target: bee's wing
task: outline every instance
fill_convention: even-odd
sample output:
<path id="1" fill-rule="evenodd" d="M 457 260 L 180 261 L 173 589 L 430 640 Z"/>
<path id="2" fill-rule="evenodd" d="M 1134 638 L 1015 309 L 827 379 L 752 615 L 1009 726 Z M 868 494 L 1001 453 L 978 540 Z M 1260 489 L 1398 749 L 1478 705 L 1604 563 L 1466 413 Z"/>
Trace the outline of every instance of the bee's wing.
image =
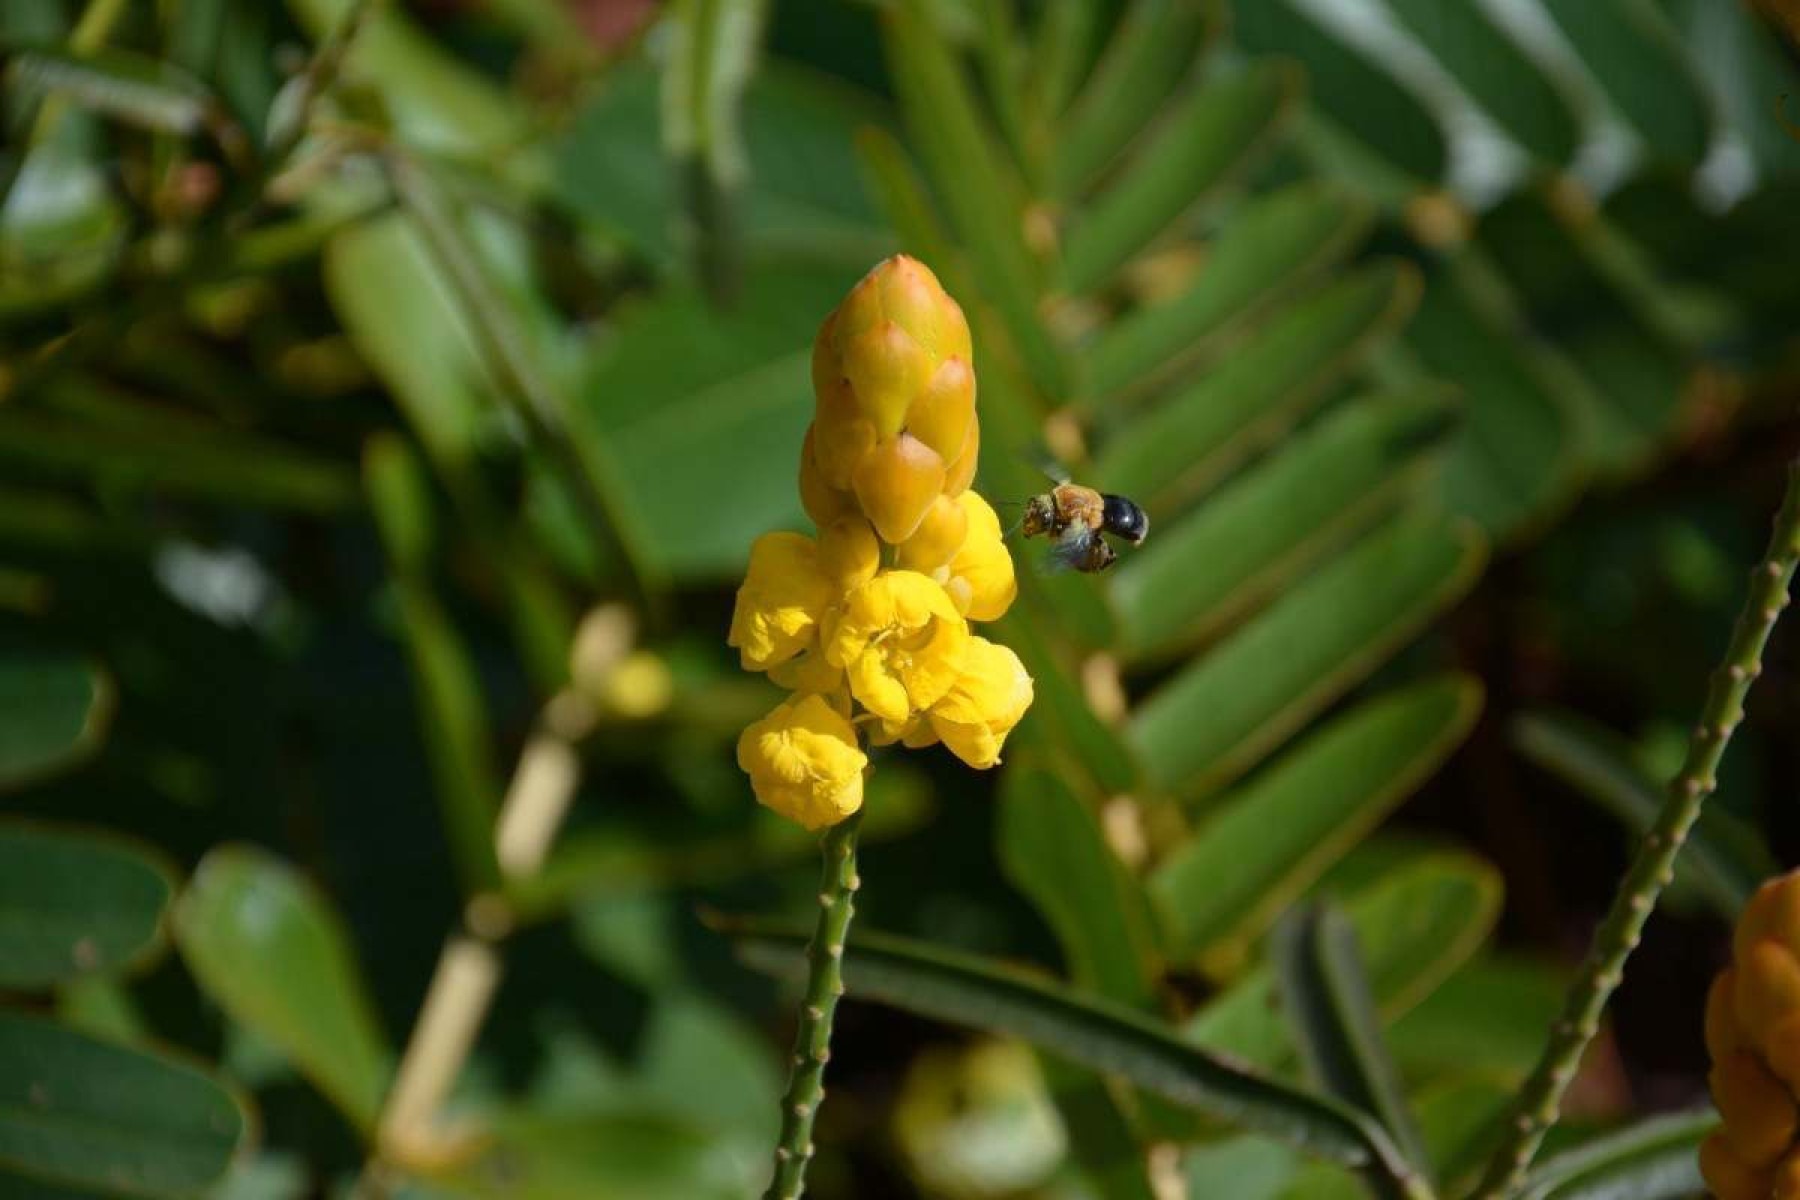
<path id="1" fill-rule="evenodd" d="M 1067 528 L 1051 544 L 1044 555 L 1043 566 L 1045 573 L 1052 574 L 1079 569 L 1086 558 L 1092 539 L 1098 535 L 1086 526 L 1076 523 Z"/>
<path id="2" fill-rule="evenodd" d="M 1046 477 L 1056 484 L 1068 484 L 1071 480 L 1070 473 L 1049 451 L 1039 446 L 1035 446 L 1025 455 Z"/>

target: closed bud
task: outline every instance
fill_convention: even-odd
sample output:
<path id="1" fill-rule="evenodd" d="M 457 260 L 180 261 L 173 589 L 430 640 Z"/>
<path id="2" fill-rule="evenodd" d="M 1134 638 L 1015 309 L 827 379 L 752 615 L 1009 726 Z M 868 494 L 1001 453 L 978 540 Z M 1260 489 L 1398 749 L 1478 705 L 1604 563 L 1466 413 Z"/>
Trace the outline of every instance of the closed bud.
<path id="1" fill-rule="evenodd" d="M 1718 1200 L 1800 1195 L 1800 992 L 1800 871 L 1769 880 L 1747 903 L 1733 934 L 1733 962 L 1715 978 L 1707 997 L 1704 1038 L 1713 1066 L 1707 1083 L 1724 1124 L 1700 1150 L 1701 1171 Z"/>
<path id="2" fill-rule="evenodd" d="M 883 540 L 895 545 L 910 539 L 943 489 L 945 478 L 945 463 L 933 450 L 907 433 L 880 442 L 858 465 L 851 484 L 861 506 Z"/>
<path id="3" fill-rule="evenodd" d="M 912 536 L 898 546 L 897 563 L 901 568 L 931 574 L 947 566 L 962 547 L 969 524 L 967 512 L 958 500 L 939 494 Z"/>

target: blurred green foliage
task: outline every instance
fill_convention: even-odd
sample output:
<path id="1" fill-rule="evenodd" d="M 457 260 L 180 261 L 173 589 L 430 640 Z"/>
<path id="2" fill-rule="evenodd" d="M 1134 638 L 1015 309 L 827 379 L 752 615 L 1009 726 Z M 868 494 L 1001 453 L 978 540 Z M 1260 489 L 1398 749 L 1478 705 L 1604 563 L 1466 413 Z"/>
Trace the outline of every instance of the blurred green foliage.
<path id="1" fill-rule="evenodd" d="M 0 12 L 0 1013 L 0 1193 L 269 1198 L 353 1192 L 654 1198 L 753 1197 L 767 1178 L 789 990 L 744 969 L 711 911 L 761 914 L 743 953 L 779 970 L 812 900 L 812 840 L 756 809 L 730 755 L 737 731 L 775 699 L 722 646 L 731 589 L 757 533 L 803 522 L 794 487 L 816 323 L 874 260 L 901 249 L 926 259 L 971 315 L 986 431 L 980 488 L 1003 504 L 1039 492 L 1044 453 L 1150 510 L 1152 537 L 1105 579 L 1022 572 L 1022 600 L 999 629 L 1035 674 L 1038 700 L 997 779 L 887 757 L 871 783 L 852 991 L 906 1011 L 856 1004 L 842 1013 L 810 1189 L 819 1196 L 1312 1197 L 1396 1186 L 1398 1161 L 1451 1195 L 1472 1176 L 1556 1006 L 1571 925 L 1604 903 L 1621 830 L 1640 830 L 1719 646 L 1794 426 L 1800 278 L 1800 148 L 1778 105 L 1800 80 L 1793 51 L 1744 6 L 1691 0 L 1066 0 L 675 0 L 671 3 L 9 0 Z M 1576 1146 L 1592 1127 L 1700 1100 L 1698 1036 L 1699 973 L 1656 1002 L 1623 993 L 1620 1026 L 1534 1195 L 1686 1195 L 1706 1115 L 1668 1117 Z M 501 978 L 428 1153 L 383 1141 L 393 1082 L 444 940 L 459 930 L 494 947 Z M 1728 908 L 1774 861 L 1764 797 L 1792 789 L 1796 765 L 1754 728 L 1677 889 L 1678 909 Z M 523 748 L 549 734 L 573 746 L 582 781 L 566 829 L 538 867 L 509 869 L 493 832 Z M 607 689 L 632 645 L 673 685 L 647 709 Z M 1791 652 L 1776 643 L 1769 729 L 1796 711 Z M 1301 899 L 1327 906 L 1273 940 L 1277 918 Z M 1013 1039 L 958 1044 L 946 1022 Z"/>

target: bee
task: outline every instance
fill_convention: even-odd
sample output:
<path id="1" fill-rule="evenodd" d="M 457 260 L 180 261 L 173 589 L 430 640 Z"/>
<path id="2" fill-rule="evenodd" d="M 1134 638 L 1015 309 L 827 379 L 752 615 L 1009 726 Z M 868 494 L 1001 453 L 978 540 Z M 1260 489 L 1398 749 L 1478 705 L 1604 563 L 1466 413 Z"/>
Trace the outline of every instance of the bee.
<path id="1" fill-rule="evenodd" d="M 1117 551 L 1101 536 L 1106 533 L 1136 546 L 1143 542 L 1148 532 L 1148 517 L 1139 505 L 1126 497 L 1105 493 L 1071 482 L 1066 477 L 1054 476 L 1057 484 L 1049 491 L 1026 500 L 1019 532 L 1026 538 L 1045 535 L 1052 539 L 1050 558 L 1053 565 L 1093 574 L 1110 568 L 1117 560 Z"/>

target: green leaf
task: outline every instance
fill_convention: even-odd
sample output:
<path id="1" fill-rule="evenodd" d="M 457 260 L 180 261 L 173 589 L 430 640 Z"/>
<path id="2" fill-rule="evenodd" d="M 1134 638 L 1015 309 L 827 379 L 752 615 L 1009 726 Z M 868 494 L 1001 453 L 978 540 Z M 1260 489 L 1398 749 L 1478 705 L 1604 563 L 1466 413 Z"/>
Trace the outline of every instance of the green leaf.
<path id="1" fill-rule="evenodd" d="M 1293 0 L 1260 0 L 1233 5 L 1233 36 L 1238 45 L 1250 53 L 1286 55 L 1296 59 L 1306 68 L 1309 93 L 1315 113 L 1358 139 L 1389 164 L 1422 183 L 1432 184 L 1444 177 L 1447 154 L 1444 136 L 1433 114 L 1388 72 L 1312 20 Z"/>
<path id="2" fill-rule="evenodd" d="M 1527 1178 L 1519 1194 L 1522 1200 L 1673 1200 L 1694 1195 L 1704 1188 L 1697 1166 L 1698 1147 L 1719 1125 L 1719 1117 L 1711 1109 L 1654 1118 L 1595 1139 L 1574 1149 L 1544 1160 Z"/>
<path id="3" fill-rule="evenodd" d="M 1056 772 L 1037 764 L 1012 763 L 1003 780 L 999 802 L 998 850 L 1009 880 L 1034 902 L 1059 937 L 1075 983 L 1118 1004 L 1142 1008 L 1152 1002 L 1153 941 L 1141 892 L 1107 844 L 1097 817 Z"/>
<path id="4" fill-rule="evenodd" d="M 1620 114 L 1644 138 L 1655 156 L 1684 165 L 1697 164 L 1706 154 L 1713 130 L 1710 106 L 1675 33 L 1660 10 L 1649 0 L 1542 0 L 1546 8 Z"/>
<path id="5" fill-rule="evenodd" d="M 799 448 L 813 409 L 809 359 L 817 324 L 856 279 L 842 268 L 796 266 L 755 271 L 746 278 L 740 302 L 728 312 L 715 311 L 697 291 L 674 285 L 620 315 L 614 337 L 597 353 L 580 394 L 622 477 L 622 494 L 632 520 L 647 532 L 644 548 L 660 568 L 678 580 L 716 582 L 735 578 L 755 537 L 772 529 L 804 527 L 795 485 Z M 719 489 L 729 479 L 729 496 Z"/>
<path id="6" fill-rule="evenodd" d="M 1331 384 L 1354 366 L 1380 337 L 1403 321 L 1417 299 L 1418 279 L 1411 269 L 1396 263 L 1381 263 L 1337 280 L 1279 312 L 1201 378 L 1132 421 L 1104 443 L 1095 471 L 1110 490 L 1131 496 L 1155 511 L 1214 483 L 1250 457 L 1283 437 Z"/>
<path id="7" fill-rule="evenodd" d="M 1234 75 L 1207 82 L 1165 115 L 1145 142 L 1075 223 L 1066 239 L 1063 257 L 1063 286 L 1081 294 L 1102 287 L 1125 264 L 1209 192 L 1242 173 L 1258 149 L 1266 146 L 1277 134 L 1301 92 L 1299 75 L 1288 64 L 1256 64 Z"/>
<path id="8" fill-rule="evenodd" d="M 1438 2 L 1434 0 L 1388 0 L 1388 7 L 1494 121 L 1530 153 L 1551 166 L 1563 166 L 1573 158 L 1580 136 L 1576 117 L 1563 93 L 1477 4 Z"/>
<path id="9" fill-rule="evenodd" d="M 380 1032 L 348 936 L 326 898 L 294 870 L 261 850 L 242 845 L 215 849 L 202 860 L 175 910 L 174 935 L 184 959 L 201 986 L 234 1020 L 268 1039 L 363 1131 L 372 1131 L 387 1081 L 392 1057 Z"/>
<path id="10" fill-rule="evenodd" d="M 445 1179 L 459 1193 L 482 1197 L 515 1197 L 521 1200 L 569 1200 L 583 1196 L 617 1196 L 640 1200 L 740 1200 L 760 1184 L 754 1168 L 737 1153 L 723 1152 L 715 1133 L 670 1113 L 622 1111 L 560 1113 L 529 1110 L 502 1116 L 477 1160 Z"/>
<path id="11" fill-rule="evenodd" d="M 1225 222 L 1193 284 L 1179 296 L 1132 312 L 1107 326 L 1084 355 L 1087 380 L 1078 404 L 1091 411 L 1123 394 L 1163 381 L 1213 347 L 1241 321 L 1255 316 L 1349 252 L 1365 233 L 1371 216 L 1368 207 L 1335 185 L 1310 181 L 1295 184 L 1248 203 Z"/>
<path id="12" fill-rule="evenodd" d="M 1003 169 L 1004 154 L 978 111 L 966 82 L 942 40 L 931 31 L 920 0 L 904 0 L 887 14 L 885 27 L 890 69 L 911 138 L 959 235 L 983 296 L 997 311 L 1035 387 L 1052 399 L 1067 395 L 1067 366 L 1038 316 L 1039 270 L 1024 242 L 1022 184 Z"/>
<path id="13" fill-rule="evenodd" d="M 373 90 L 381 96 L 395 128 L 409 144 L 437 153 L 468 158 L 505 172 L 511 167 L 507 157 L 529 143 L 527 117 L 510 95 L 484 74 L 442 48 L 405 12 L 393 5 L 378 4 L 368 13 L 346 55 L 339 75 L 345 84 Z M 316 41 L 340 25 L 354 0 L 288 0 L 287 8 Z"/>
<path id="14" fill-rule="evenodd" d="M 1518 327 L 1483 309 L 1474 290 L 1482 284 L 1471 252 L 1464 252 L 1458 270 L 1434 274 L 1404 339 L 1432 374 L 1461 386 L 1466 400 L 1463 430 L 1441 477 L 1448 507 L 1475 519 L 1496 539 L 1517 535 L 1571 497 L 1582 464 L 1573 415 L 1550 388 L 1515 334 Z"/>
<path id="15" fill-rule="evenodd" d="M 1271 955 L 1284 1014 L 1311 1076 L 1350 1107 L 1376 1116 L 1410 1162 L 1419 1167 L 1427 1161 L 1422 1138 L 1387 1049 L 1354 930 L 1342 913 L 1331 907 L 1310 907 L 1292 913 L 1271 933 Z"/>
<path id="16" fill-rule="evenodd" d="M 1115 794 L 1133 789 L 1141 775 L 1128 747 L 1115 729 L 1100 721 L 1045 630 L 1049 623 L 1016 607 L 995 626 L 997 639 L 1013 648 L 1034 679 L 1034 704 L 1018 734 L 1063 752 L 1106 794 Z M 1026 589 L 1035 585 L 1023 582 Z"/>
<path id="17" fill-rule="evenodd" d="M 1467 676 L 1447 676 L 1375 698 L 1324 725 L 1269 768 L 1211 808 L 1205 820 L 1159 864 L 1148 884 L 1172 947 L 1186 954 L 1229 939 L 1240 956 L 1243 946 L 1436 770 L 1467 734 L 1482 706 L 1480 683 Z"/>
<path id="18" fill-rule="evenodd" d="M 1286 1140 L 1310 1152 L 1353 1165 L 1397 1166 L 1393 1150 L 1379 1130 L 1335 1103 L 1243 1070 L 1183 1042 L 1149 1017 L 1082 996 L 1064 987 L 977 958 L 883 935 L 853 935 L 845 953 L 844 974 L 849 993 L 941 1020 L 1020 1038 L 1080 1065 L 1123 1078 L 1143 1090 L 1233 1124 Z M 734 935 L 741 954 L 754 966 L 783 975 L 802 968 L 806 935 L 748 923 L 725 929 Z"/>
<path id="19" fill-rule="evenodd" d="M 222 1176 L 244 1140 L 250 1122 L 241 1100 L 205 1071 L 165 1053 L 123 1047 L 23 1014 L 0 1010 L 0 1171 L 16 1171 L 50 1185 L 68 1185 L 86 1190 L 153 1196 L 197 1192 Z M 10 1179 L 0 1173 L 0 1189 L 11 1193 Z"/>
<path id="20" fill-rule="evenodd" d="M 1393 1025 L 1388 1038 L 1396 1058 L 1411 1078 L 1428 1079 L 1479 1072 L 1513 1086 L 1522 1081 L 1541 1053 L 1546 1030 L 1562 1009 L 1566 985 L 1563 974 L 1537 962 L 1485 953 L 1460 968 Z"/>
<path id="21" fill-rule="evenodd" d="M 1164 106 L 1170 94 L 1201 55 L 1203 41 L 1213 21 L 1214 5 L 1193 0 L 1136 0 L 1124 11 L 1091 77 L 1064 118 L 1058 120 L 1059 132 L 1051 159 L 1051 193 L 1058 199 L 1071 200 L 1122 152 Z"/>
<path id="22" fill-rule="evenodd" d="M 1143 548 L 1127 556 L 1110 578 L 1122 654 L 1133 659 L 1159 657 L 1205 640 L 1276 594 L 1417 491 L 1441 458 L 1440 448 L 1454 425 L 1454 412 L 1443 389 L 1425 388 L 1355 398 L 1289 439 L 1279 451 L 1230 481 L 1195 511 L 1156 531 Z"/>
<path id="23" fill-rule="evenodd" d="M 1722 117 L 1731 130 L 1744 138 L 1760 172 L 1789 179 L 1800 173 L 1800 139 L 1795 138 L 1783 118 L 1783 110 L 1769 98 L 1800 94 L 1800 71 L 1790 60 L 1774 30 L 1749 7 L 1716 5 L 1707 0 L 1677 0 L 1666 6 L 1688 56 L 1721 103 Z"/>
<path id="24" fill-rule="evenodd" d="M 1341 901 L 1361 944 L 1372 994 L 1384 1019 L 1391 1021 L 1420 1003 L 1477 950 L 1499 915 L 1502 883 L 1494 869 L 1473 856 L 1442 852 L 1419 856 L 1386 872 L 1377 882 Z M 1292 1044 L 1274 1002 L 1274 986 L 1265 965 L 1250 972 L 1190 1019 L 1183 1027 L 1183 1037 L 1266 1067 L 1280 1066 L 1292 1056 Z"/>
<path id="25" fill-rule="evenodd" d="M 62 95 L 89 109 L 149 129 L 178 134 L 194 134 L 222 117 L 218 104 L 199 80 L 163 61 L 118 48 L 104 48 L 87 55 L 47 49 L 24 49 L 12 55 L 5 72 L 6 85 L 27 97 L 40 98 L 49 94 Z"/>
<path id="26" fill-rule="evenodd" d="M 1605 809 L 1634 836 L 1650 831 L 1663 804 L 1662 791 L 1632 764 L 1628 743 L 1602 726 L 1569 712 L 1528 712 L 1513 721 L 1512 740 L 1523 755 Z M 1710 806 L 1693 828 L 1676 862 L 1677 879 L 1697 884 L 1725 920 L 1734 921 L 1757 886 L 1780 869 L 1753 832 L 1734 822 L 1728 814 Z"/>
<path id="27" fill-rule="evenodd" d="M 1213 791 L 1251 767 L 1329 703 L 1410 639 L 1431 616 L 1462 594 L 1475 577 L 1484 553 L 1475 531 L 1435 516 L 1401 515 L 1358 543 L 1158 689 L 1134 712 L 1127 734 L 1153 784 L 1192 798 Z"/>
<path id="28" fill-rule="evenodd" d="M 39 988 L 88 975 L 115 973 L 146 961 L 161 946 L 163 914 L 174 888 L 173 872 L 148 849 L 116 836 L 62 829 L 16 820 L 0 821 L 0 988 Z"/>
<path id="29" fill-rule="evenodd" d="M 77 761 L 92 751 L 103 737 L 112 707 L 111 684 L 88 661 L 78 656 L 51 650 L 14 647 L 0 651 L 0 791 L 21 786 Z"/>

